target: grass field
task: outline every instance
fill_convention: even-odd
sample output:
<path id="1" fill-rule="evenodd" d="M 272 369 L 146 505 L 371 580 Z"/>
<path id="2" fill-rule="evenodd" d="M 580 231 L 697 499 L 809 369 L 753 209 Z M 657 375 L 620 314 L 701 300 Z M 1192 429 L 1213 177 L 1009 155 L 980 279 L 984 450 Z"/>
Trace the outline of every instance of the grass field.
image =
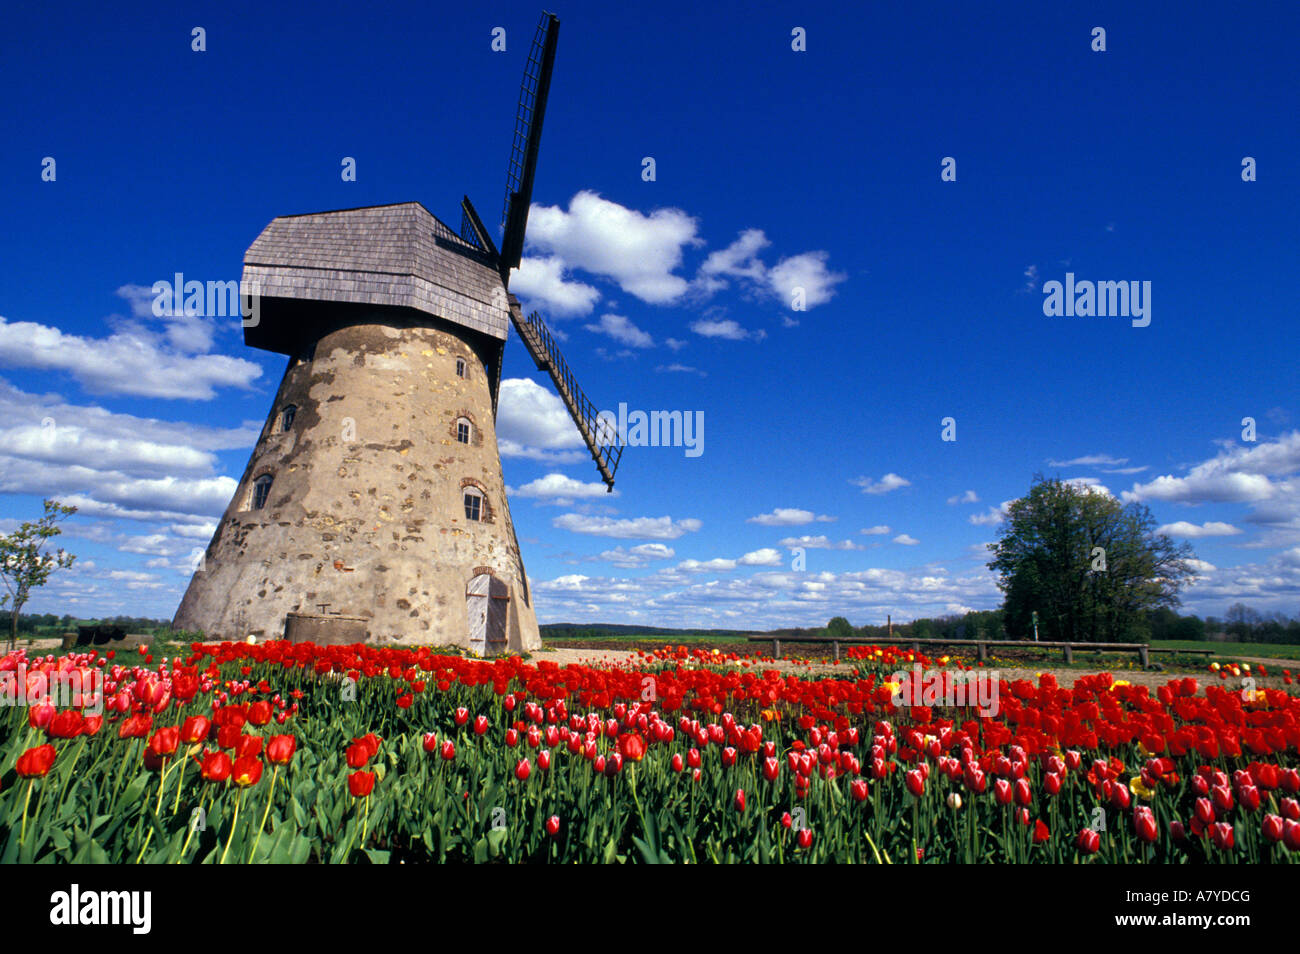
<path id="1" fill-rule="evenodd" d="M 1234 658 L 1246 656 L 1292 660 L 1300 660 L 1300 645 L 1244 642 L 1217 642 L 1178 640 L 1164 640 L 1150 643 L 1155 648 L 1182 649 L 1214 649 L 1217 656 L 1225 658 Z"/>

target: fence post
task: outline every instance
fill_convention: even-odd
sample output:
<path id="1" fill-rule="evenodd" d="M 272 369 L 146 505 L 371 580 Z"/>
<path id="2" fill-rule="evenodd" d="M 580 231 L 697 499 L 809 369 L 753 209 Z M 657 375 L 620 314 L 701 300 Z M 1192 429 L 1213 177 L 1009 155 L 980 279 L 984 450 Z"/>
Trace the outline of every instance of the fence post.
<path id="1" fill-rule="evenodd" d="M 1144 671 L 1148 669 L 1149 665 L 1149 648 L 1147 644 L 1141 644 L 1138 648 L 1141 665 Z"/>
<path id="2" fill-rule="evenodd" d="M 779 639 L 773 639 L 773 659 L 780 659 L 780 643 Z"/>
<path id="3" fill-rule="evenodd" d="M 840 645 L 838 641 L 833 641 L 834 659 L 837 664 L 840 660 Z"/>
<path id="4" fill-rule="evenodd" d="M 1063 646 L 1064 660 L 1067 665 L 1073 663 L 1073 648 L 1071 644 L 1067 643 Z"/>
<path id="5" fill-rule="evenodd" d="M 987 644 L 983 641 L 979 641 L 977 644 L 977 658 L 979 662 L 987 662 Z"/>

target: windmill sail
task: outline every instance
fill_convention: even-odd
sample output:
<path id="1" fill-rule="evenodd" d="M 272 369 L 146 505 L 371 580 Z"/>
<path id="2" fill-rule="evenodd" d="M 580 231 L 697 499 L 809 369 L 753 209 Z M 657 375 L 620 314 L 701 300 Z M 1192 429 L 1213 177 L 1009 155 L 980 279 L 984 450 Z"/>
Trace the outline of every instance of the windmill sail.
<path id="1" fill-rule="evenodd" d="M 503 219 L 504 234 L 502 243 L 500 265 L 503 280 L 508 286 L 510 270 L 519 266 L 523 247 L 545 110 L 558 38 L 559 20 L 553 14 L 543 13 L 535 35 L 526 66 L 517 110 L 512 148 L 508 169 Z"/>
<path id="2" fill-rule="evenodd" d="M 576 381 L 540 315 L 535 311 L 525 319 L 517 298 L 510 297 L 510 314 L 515 328 L 538 369 L 547 371 L 586 444 L 609 491 L 613 489 L 615 474 L 623 451 L 615 428 L 599 417 L 596 409 Z"/>

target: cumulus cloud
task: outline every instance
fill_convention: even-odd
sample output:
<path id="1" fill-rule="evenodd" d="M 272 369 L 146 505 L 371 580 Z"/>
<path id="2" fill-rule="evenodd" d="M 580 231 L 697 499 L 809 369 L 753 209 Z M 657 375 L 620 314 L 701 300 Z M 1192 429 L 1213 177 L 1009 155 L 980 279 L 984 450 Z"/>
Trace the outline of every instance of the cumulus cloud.
<path id="1" fill-rule="evenodd" d="M 593 559 L 604 561 L 621 568 L 632 568 L 644 566 L 652 561 L 669 559 L 675 556 L 674 549 L 664 544 L 651 543 L 625 548 L 621 546 L 603 552 Z"/>
<path id="2" fill-rule="evenodd" d="M 1293 496 L 1297 489 L 1295 481 L 1273 479 L 1290 477 L 1300 471 L 1300 430 L 1281 435 L 1278 439 L 1249 446 L 1235 446 L 1225 449 L 1213 458 L 1194 466 L 1185 477 L 1161 476 L 1145 484 L 1138 484 L 1122 495 L 1124 500 L 1148 501 L 1153 500 L 1193 505 L 1223 502 L 1262 503 L 1278 497 Z"/>
<path id="3" fill-rule="evenodd" d="M 903 487 L 910 486 L 910 481 L 897 474 L 891 472 L 886 474 L 878 481 L 870 477 L 865 476 L 849 480 L 853 484 L 861 488 L 863 493 L 873 495 L 881 495 Z"/>
<path id="4" fill-rule="evenodd" d="M 571 502 L 576 499 L 602 498 L 617 495 L 617 491 L 609 491 L 603 482 L 585 483 L 558 473 L 551 473 L 516 488 L 507 488 L 507 493 L 515 497 L 545 499 L 558 503 Z"/>
<path id="5" fill-rule="evenodd" d="M 762 548 L 742 555 L 737 562 L 741 565 L 771 567 L 783 565 L 780 551 L 772 548 Z"/>
<path id="6" fill-rule="evenodd" d="M 603 314 L 598 322 L 585 325 L 587 330 L 602 334 L 630 347 L 639 348 L 653 348 L 654 342 L 651 336 L 637 327 L 625 316 L 614 314 Z"/>
<path id="7" fill-rule="evenodd" d="M 700 520 L 691 518 L 675 520 L 668 516 L 659 517 L 615 518 L 571 513 L 555 518 L 552 523 L 554 527 L 576 533 L 622 539 L 676 539 L 689 532 L 698 531 L 702 525 Z"/>
<path id="8" fill-rule="evenodd" d="M 974 490 L 967 490 L 964 493 L 947 498 L 947 504 L 951 505 L 975 503 L 979 503 L 979 498 Z"/>
<path id="9" fill-rule="evenodd" d="M 601 294 L 594 286 L 577 281 L 568 280 L 565 276 L 565 262 L 557 256 L 543 257 L 524 257 L 511 277 L 511 289 L 521 300 L 545 309 L 550 313 L 561 316 L 590 314 Z"/>
<path id="10" fill-rule="evenodd" d="M 0 316 L 0 364 L 68 373 L 91 393 L 191 400 L 211 400 L 221 388 L 250 389 L 263 371 L 255 362 L 219 354 L 192 354 L 179 350 L 162 335 L 140 323 L 125 323 L 107 337 L 92 338 L 68 334 L 55 327 L 27 321 L 12 322 Z"/>
<path id="11" fill-rule="evenodd" d="M 862 529 L 860 532 L 865 535 L 887 535 L 891 532 L 891 528 L 887 525 L 878 525 Z"/>
<path id="12" fill-rule="evenodd" d="M 730 280 L 738 280 L 747 288 L 791 306 L 797 290 L 802 292 L 804 308 L 810 308 L 829 302 L 834 295 L 836 285 L 845 280 L 845 275 L 831 271 L 827 265 L 829 254 L 824 251 L 811 251 L 780 259 L 775 266 L 768 267 L 758 255 L 771 244 L 762 229 L 750 229 L 742 232 L 732 244 L 709 255 L 699 269 L 697 284 L 704 292 L 710 294 L 728 286 Z"/>
<path id="13" fill-rule="evenodd" d="M 795 526 L 815 522 L 834 522 L 837 518 L 826 515 L 817 515 L 812 511 L 794 508 L 777 508 L 771 512 L 757 515 L 747 519 L 747 522 L 765 526 Z"/>
<path id="14" fill-rule="evenodd" d="M 646 215 L 585 190 L 573 196 L 567 211 L 558 207 L 535 205 L 530 209 L 528 245 L 558 257 L 568 268 L 577 268 L 616 282 L 624 291 L 650 304 L 667 304 L 679 300 L 688 290 L 688 281 L 673 272 L 681 265 L 684 248 L 701 244 L 695 219 L 678 208 L 660 209 Z"/>
<path id="15" fill-rule="evenodd" d="M 860 550 L 864 548 L 860 545 L 855 543 L 851 540 L 846 540 L 836 543 L 824 535 L 813 536 L 809 535 L 784 538 L 778 542 L 780 546 L 791 548 L 854 550 Z"/>
<path id="16" fill-rule="evenodd" d="M 701 319 L 692 323 L 690 327 L 693 332 L 703 337 L 737 341 L 749 340 L 762 341 L 766 336 L 766 332 L 761 329 L 751 331 L 744 328 L 737 322 L 731 319 Z"/>
<path id="17" fill-rule="evenodd" d="M 919 540 L 905 533 L 896 536 L 893 538 L 893 542 L 900 545 L 913 546 L 919 544 Z"/>
<path id="18" fill-rule="evenodd" d="M 1242 534 L 1242 530 L 1228 523 L 1211 521 L 1199 525 L 1185 521 L 1177 521 L 1159 527 L 1156 532 L 1184 538 L 1200 538 Z"/>
<path id="19" fill-rule="evenodd" d="M 572 463 L 584 459 L 585 444 L 570 415 L 559 397 L 533 380 L 510 378 L 501 382 L 496 425 L 499 449 L 502 457 L 518 457 L 553 463 Z"/>

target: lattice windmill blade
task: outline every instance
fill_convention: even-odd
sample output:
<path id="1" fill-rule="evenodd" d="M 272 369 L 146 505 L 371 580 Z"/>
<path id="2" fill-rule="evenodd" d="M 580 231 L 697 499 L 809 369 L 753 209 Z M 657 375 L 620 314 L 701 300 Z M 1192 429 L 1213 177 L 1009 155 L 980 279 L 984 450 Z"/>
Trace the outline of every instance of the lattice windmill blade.
<path id="1" fill-rule="evenodd" d="M 567 408 L 591 454 L 608 492 L 613 490 L 615 473 L 620 461 L 623 448 L 615 428 L 606 420 L 600 417 L 595 407 L 578 384 L 539 313 L 534 311 L 525 320 L 517 298 L 510 296 L 511 321 L 538 369 L 547 371 L 561 399 Z"/>
<path id="2" fill-rule="evenodd" d="M 502 222 L 504 233 L 499 263 L 503 281 L 508 285 L 510 271 L 520 263 L 533 187 L 533 183 L 559 31 L 559 20 L 554 14 L 544 12 L 537 28 L 526 65 L 517 109 L 511 153 L 508 166 L 506 191 Z"/>

